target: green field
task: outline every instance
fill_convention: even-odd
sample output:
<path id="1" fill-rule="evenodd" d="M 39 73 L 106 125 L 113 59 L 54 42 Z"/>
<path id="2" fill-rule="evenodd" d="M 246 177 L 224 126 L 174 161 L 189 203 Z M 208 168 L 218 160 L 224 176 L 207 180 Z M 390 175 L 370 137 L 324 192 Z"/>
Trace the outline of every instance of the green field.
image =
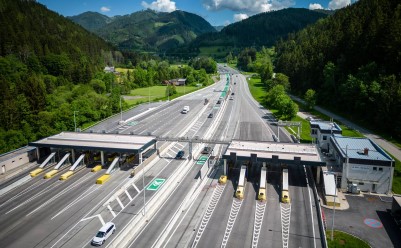
<path id="1" fill-rule="evenodd" d="M 224 46 L 209 46 L 205 47 L 201 47 L 199 48 L 200 52 L 199 56 L 208 56 L 221 57 L 221 58 L 226 56 L 226 54 L 230 51 Z"/>
<path id="2" fill-rule="evenodd" d="M 145 103 L 149 101 L 150 98 L 150 101 L 167 100 L 167 98 L 165 94 L 166 90 L 166 86 L 153 86 L 151 87 L 143 88 L 139 88 L 131 91 L 128 97 L 126 97 L 125 103 L 126 101 L 130 107 L 141 103 Z M 193 86 L 176 86 L 177 94 L 172 96 L 170 96 L 170 100 L 180 96 L 188 93 L 192 92 L 200 88 Z M 130 96 L 135 97 L 135 99 L 127 99 Z"/>
<path id="3" fill-rule="evenodd" d="M 364 241 L 358 238 L 344 232 L 334 230 L 333 239 L 333 241 L 331 241 L 331 231 L 326 231 L 327 240 L 328 246 L 330 248 L 337 248 L 341 247 L 348 248 L 370 248 L 370 245 Z"/>

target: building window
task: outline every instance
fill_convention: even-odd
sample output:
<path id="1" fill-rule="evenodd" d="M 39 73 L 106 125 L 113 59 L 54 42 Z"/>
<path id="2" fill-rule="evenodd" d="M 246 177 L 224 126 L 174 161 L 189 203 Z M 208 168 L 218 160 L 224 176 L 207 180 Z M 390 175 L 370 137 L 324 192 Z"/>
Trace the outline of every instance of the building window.
<path id="1" fill-rule="evenodd" d="M 379 171 L 383 171 L 383 167 L 382 169 L 380 166 Z"/>
<path id="2" fill-rule="evenodd" d="M 323 138 L 323 140 L 327 140 L 327 136 L 324 135 Z"/>
<path id="3" fill-rule="evenodd" d="M 359 185 L 364 185 L 364 183 L 363 182 L 359 182 Z"/>
<path id="4" fill-rule="evenodd" d="M 373 171 L 377 171 L 377 167 L 373 167 Z"/>

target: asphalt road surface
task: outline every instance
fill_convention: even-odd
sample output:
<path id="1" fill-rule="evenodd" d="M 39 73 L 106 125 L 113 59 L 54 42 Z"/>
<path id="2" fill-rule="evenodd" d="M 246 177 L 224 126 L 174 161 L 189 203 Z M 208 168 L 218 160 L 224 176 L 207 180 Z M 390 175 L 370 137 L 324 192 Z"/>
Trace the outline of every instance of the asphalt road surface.
<path id="1" fill-rule="evenodd" d="M 205 144 L 192 143 L 195 160 L 181 159 L 173 159 L 177 152 L 182 150 L 189 154 L 189 144 L 185 142 L 160 142 L 168 147 L 146 167 L 146 172 L 131 178 L 129 168 L 115 171 L 108 182 L 102 185 L 95 185 L 96 179 L 105 173 L 105 169 L 98 172 L 90 172 L 91 166 L 79 168 L 73 176 L 65 181 L 58 180 L 61 174 L 69 169 L 66 165 L 52 179 L 43 179 L 43 174 L 29 180 L 6 194 L 0 196 L 0 247 L 88 247 L 92 238 L 104 222 L 113 221 L 116 225 L 118 231 L 104 244 L 110 247 L 124 232 L 124 228 L 132 226 L 133 221 L 148 221 L 133 236 L 127 237 L 129 247 L 162 247 L 190 246 L 196 232 L 192 230 L 193 235 L 179 235 L 181 239 L 170 239 L 179 232 L 188 233 L 189 228 L 202 217 L 201 210 L 205 208 L 211 194 L 202 193 L 197 197 L 191 195 L 202 182 L 199 178 L 202 165 L 197 163 L 200 156 L 199 152 Z M 181 137 L 221 140 L 239 139 L 243 140 L 272 141 L 273 134 L 277 134 L 277 127 L 268 124 L 271 119 L 269 111 L 260 106 L 251 96 L 244 76 L 229 68 L 219 66 L 231 77 L 232 100 L 226 99 L 221 103 L 217 103 L 226 83 L 226 75 L 222 74 L 221 81 L 211 86 L 169 102 L 145 104 L 110 118 L 88 129 L 87 131 L 128 134 L 149 135 L 174 138 Z M 289 242 L 289 247 L 320 247 L 320 238 L 313 198 L 309 198 L 310 190 L 306 182 L 304 168 L 290 168 L 291 220 Z M 282 247 L 280 208 L 279 196 L 280 174 L 279 169 L 271 168 L 268 174 L 267 202 L 258 247 Z M 228 240 L 227 247 L 245 247 L 251 245 L 253 232 L 256 199 L 258 187 L 256 179 L 247 181 L 245 196 Z M 227 184 L 210 221 L 201 238 L 198 247 L 220 247 L 226 229 L 237 181 L 234 176 Z M 213 155 L 219 156 L 228 145 L 211 143 L 207 145 L 214 148 Z M 149 186 L 156 178 L 164 182 L 155 190 L 149 190 Z M 288 134 L 282 129 L 280 133 L 280 140 L 290 142 Z M 212 167 L 209 181 L 213 181 L 218 169 Z M 184 106 L 190 106 L 190 111 L 186 114 L 180 113 Z M 204 105 L 204 98 L 209 99 L 209 104 Z M 154 217 L 148 214 L 155 209 Z M 208 118 L 209 113 L 213 113 L 213 118 Z M 126 123 L 120 124 L 121 118 Z M 162 196 L 158 192 L 166 192 Z M 164 200 L 156 201 L 164 196 Z"/>

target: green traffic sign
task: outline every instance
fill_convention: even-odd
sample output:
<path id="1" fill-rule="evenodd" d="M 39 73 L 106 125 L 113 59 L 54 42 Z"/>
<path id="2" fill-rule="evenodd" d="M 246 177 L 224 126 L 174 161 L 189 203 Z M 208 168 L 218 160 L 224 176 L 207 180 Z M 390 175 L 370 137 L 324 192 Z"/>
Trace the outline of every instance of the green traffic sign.
<path id="1" fill-rule="evenodd" d="M 127 124 L 130 126 L 134 126 L 138 124 L 138 122 L 136 121 L 132 121 Z"/>
<path id="2" fill-rule="evenodd" d="M 202 165 L 207 161 L 208 157 L 206 156 L 200 156 L 202 157 L 198 158 L 198 160 L 196 164 L 201 165 Z"/>
<path id="3" fill-rule="evenodd" d="M 166 179 L 159 178 L 155 178 L 151 184 L 147 187 L 147 190 L 151 190 L 154 191 L 158 190 L 159 187 L 164 183 Z"/>

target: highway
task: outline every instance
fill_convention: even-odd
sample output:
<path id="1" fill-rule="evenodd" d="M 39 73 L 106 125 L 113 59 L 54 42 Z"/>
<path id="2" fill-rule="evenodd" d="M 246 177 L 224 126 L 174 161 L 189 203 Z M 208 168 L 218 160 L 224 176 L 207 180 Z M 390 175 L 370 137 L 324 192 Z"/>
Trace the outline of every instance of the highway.
<path id="1" fill-rule="evenodd" d="M 0 197 L 0 242 L 3 247 L 90 247 L 90 241 L 104 222 L 113 221 L 116 225 L 118 231 L 105 243 L 106 247 L 117 247 L 125 233 L 125 227 L 131 228 L 136 235 L 129 235 L 123 240 L 128 247 L 184 247 L 191 246 L 196 232 L 190 227 L 199 228 L 193 223 L 199 223 L 211 195 L 217 187 L 191 195 L 197 188 L 206 187 L 199 178 L 199 171 L 202 165 L 196 163 L 203 145 L 193 142 L 194 160 L 183 159 L 179 160 L 173 158 L 179 150 L 184 150 L 187 157 L 190 145 L 186 142 L 171 142 L 167 143 L 162 141 L 157 146 L 168 146 L 162 153 L 147 166 L 143 175 L 142 171 L 132 178 L 128 170 L 118 170 L 112 174 L 110 181 L 102 185 L 96 185 L 94 181 L 106 171 L 91 172 L 89 167 L 81 168 L 67 181 L 58 181 L 59 176 L 68 169 L 66 165 L 53 179 L 43 179 L 43 173 Z M 272 141 L 273 134 L 277 134 L 277 126 L 267 125 L 271 119 L 269 111 L 262 108 L 251 96 L 244 76 L 229 68 L 219 68 L 231 74 L 233 99 L 216 104 L 226 83 L 225 73 L 219 83 L 169 102 L 145 104 L 123 113 L 122 118 L 119 114 L 92 127 L 86 131 L 144 135 L 154 135 L 160 137 L 175 137 L 202 138 L 214 140 L 229 140 L 233 139 L 267 141 Z M 306 182 L 304 168 L 290 167 L 291 218 L 289 247 L 320 247 L 320 238 L 313 198 L 309 198 L 310 190 Z M 282 247 L 279 191 L 280 179 L 280 169 L 272 167 L 268 172 L 268 183 L 266 208 L 258 247 Z M 227 247 L 251 247 L 258 186 L 254 179 L 247 182 L 245 196 L 227 241 Z M 214 213 L 202 235 L 197 247 L 220 247 L 225 233 L 238 178 L 234 174 L 225 187 Z M 217 168 L 212 170 L 207 183 L 212 183 L 222 172 Z M 219 155 L 227 146 L 209 144 L 214 150 L 214 155 Z M 288 135 L 285 131 L 280 130 L 280 140 L 290 142 Z M 162 181 L 161 186 L 155 190 L 150 190 L 156 178 Z M 186 114 L 180 113 L 184 106 L 190 106 L 190 111 Z M 204 105 L 204 98 L 209 98 L 209 104 Z M 207 118 L 210 112 L 214 113 L 213 118 Z M 119 125 L 121 119 L 126 122 Z"/>

